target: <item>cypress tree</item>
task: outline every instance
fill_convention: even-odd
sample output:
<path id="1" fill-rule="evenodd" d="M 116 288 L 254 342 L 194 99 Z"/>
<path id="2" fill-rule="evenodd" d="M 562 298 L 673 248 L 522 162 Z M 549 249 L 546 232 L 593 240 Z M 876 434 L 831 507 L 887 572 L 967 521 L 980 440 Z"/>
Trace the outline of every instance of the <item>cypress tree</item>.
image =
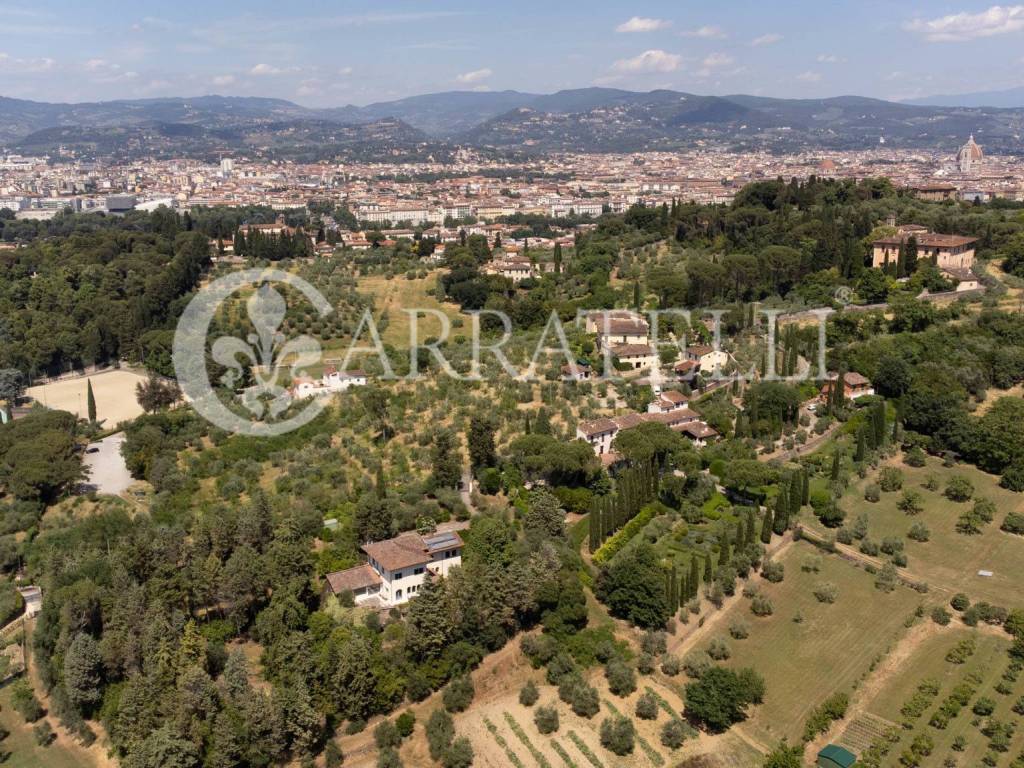
<path id="1" fill-rule="evenodd" d="M 755 517 L 754 512 L 751 508 L 747 513 L 746 520 L 746 524 L 745 547 L 755 542 Z"/>
<path id="2" fill-rule="evenodd" d="M 854 462 L 859 463 L 865 459 L 866 453 L 866 448 L 865 431 L 863 427 L 858 430 L 857 437 L 857 443 L 854 456 Z"/>
<path id="3" fill-rule="evenodd" d="M 809 475 L 806 468 L 801 468 L 802 486 L 802 506 L 805 506 L 809 504 Z"/>
<path id="4" fill-rule="evenodd" d="M 760 539 L 762 543 L 766 545 L 770 543 L 774 525 L 774 518 L 772 510 L 768 508 L 762 521 L 762 525 Z"/>
<path id="5" fill-rule="evenodd" d="M 798 515 L 800 510 L 802 498 L 802 481 L 800 475 L 800 470 L 795 470 L 791 475 L 788 496 L 790 518 Z"/>
<path id="6" fill-rule="evenodd" d="M 688 598 L 691 599 L 696 598 L 699 590 L 700 578 L 699 569 L 696 556 L 692 556 L 690 564 L 690 574 L 688 580 Z"/>
<path id="7" fill-rule="evenodd" d="M 96 404 L 92 386 L 91 383 L 91 379 L 87 379 L 87 413 L 89 422 L 94 424 L 97 419 L 97 415 Z"/>
<path id="8" fill-rule="evenodd" d="M 832 481 L 836 481 L 839 479 L 841 464 L 841 455 L 838 448 L 834 451 L 830 477 Z"/>
<path id="9" fill-rule="evenodd" d="M 728 565 L 730 557 L 729 531 L 726 529 L 720 539 L 720 548 L 718 564 L 718 568 L 721 569 Z"/>
<path id="10" fill-rule="evenodd" d="M 711 561 L 711 553 L 708 553 L 704 560 L 703 580 L 705 584 L 709 583 L 713 577 L 713 573 Z"/>
<path id="11" fill-rule="evenodd" d="M 880 401 L 875 404 L 873 415 L 873 421 L 875 433 L 876 445 L 878 448 L 884 445 L 886 435 L 885 412 L 885 407 L 884 402 Z"/>
<path id="12" fill-rule="evenodd" d="M 589 529 L 589 544 L 588 548 L 590 553 L 595 552 L 598 546 L 598 539 L 600 528 L 600 522 L 599 518 L 600 512 L 600 503 L 598 497 L 592 500 L 588 527 Z"/>
<path id="13" fill-rule="evenodd" d="M 789 518 L 789 508 L 788 493 L 785 487 L 782 487 L 776 499 L 773 522 L 773 529 L 776 534 L 783 535 L 788 528 Z"/>

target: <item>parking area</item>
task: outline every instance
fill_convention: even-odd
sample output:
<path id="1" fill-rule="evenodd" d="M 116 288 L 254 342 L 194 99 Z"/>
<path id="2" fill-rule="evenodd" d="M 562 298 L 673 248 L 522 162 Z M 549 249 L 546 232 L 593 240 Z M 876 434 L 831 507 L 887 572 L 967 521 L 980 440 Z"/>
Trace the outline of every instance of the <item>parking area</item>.
<path id="1" fill-rule="evenodd" d="M 87 488 L 103 494 L 118 495 L 125 491 L 134 481 L 129 472 L 121 452 L 121 446 L 125 439 L 124 433 L 117 433 L 94 443 L 90 443 L 86 450 L 84 463 L 89 473 L 85 484 Z"/>

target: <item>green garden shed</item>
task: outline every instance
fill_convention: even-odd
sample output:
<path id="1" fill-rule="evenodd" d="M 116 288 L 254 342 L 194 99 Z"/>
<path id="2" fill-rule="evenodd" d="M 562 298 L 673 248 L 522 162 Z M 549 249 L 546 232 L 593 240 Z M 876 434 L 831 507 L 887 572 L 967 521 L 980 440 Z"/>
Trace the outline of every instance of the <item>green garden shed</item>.
<path id="1" fill-rule="evenodd" d="M 856 764 L 856 756 L 849 751 L 835 744 L 829 744 L 818 753 L 817 764 L 817 768 L 850 768 Z"/>

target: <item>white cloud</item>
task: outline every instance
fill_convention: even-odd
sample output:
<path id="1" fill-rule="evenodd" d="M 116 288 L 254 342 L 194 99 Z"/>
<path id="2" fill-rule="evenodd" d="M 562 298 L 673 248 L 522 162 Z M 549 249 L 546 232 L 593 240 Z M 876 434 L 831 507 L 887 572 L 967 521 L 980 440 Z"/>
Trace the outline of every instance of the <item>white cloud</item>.
<path id="1" fill-rule="evenodd" d="M 1005 34 L 1024 30 L 1024 5 L 1002 6 L 996 5 L 978 13 L 962 12 L 928 20 L 918 18 L 906 23 L 905 29 L 921 34 L 930 42 L 959 42 Z"/>
<path id="2" fill-rule="evenodd" d="M 349 66 L 345 66 L 338 69 L 337 74 L 341 76 L 347 76 L 353 74 L 353 67 Z"/>
<path id="3" fill-rule="evenodd" d="M 682 59 L 681 55 L 667 53 L 665 50 L 653 49 L 644 52 L 632 58 L 616 60 L 612 66 L 612 70 L 619 73 L 673 72 L 680 66 Z"/>
<path id="4" fill-rule="evenodd" d="M 6 53 L 0 52 L 0 71 L 14 73 L 38 73 L 50 71 L 56 68 L 57 64 L 56 60 L 48 57 L 36 58 L 20 58 L 11 56 Z"/>
<path id="5" fill-rule="evenodd" d="M 709 55 L 702 60 L 702 66 L 711 69 L 719 68 L 731 65 L 735 60 L 733 57 L 727 54 L 715 52 Z"/>
<path id="6" fill-rule="evenodd" d="M 657 31 L 671 26 L 673 22 L 659 19 L 634 16 L 617 26 L 615 31 L 621 33 L 637 33 Z"/>
<path id="7" fill-rule="evenodd" d="M 85 62 L 84 67 L 86 70 L 95 71 L 108 68 L 109 64 L 107 61 L 101 58 L 93 58 Z M 114 65 L 115 69 L 118 65 Z"/>
<path id="8" fill-rule="evenodd" d="M 727 36 L 725 32 L 719 27 L 711 25 L 706 25 L 695 29 L 685 31 L 681 34 L 685 37 L 691 37 L 707 39 L 721 39 Z"/>
<path id="9" fill-rule="evenodd" d="M 482 68 L 480 69 L 464 73 L 459 75 L 455 78 L 456 82 L 464 84 L 472 84 L 477 83 L 490 77 L 493 73 L 490 68 Z"/>
<path id="10" fill-rule="evenodd" d="M 291 73 L 295 73 L 299 71 L 298 67 L 281 68 L 276 66 L 265 63 L 258 63 L 249 70 L 251 75 L 260 76 L 274 76 Z"/>
<path id="11" fill-rule="evenodd" d="M 237 78 L 233 74 L 216 75 L 212 80 L 213 84 L 216 86 L 225 86 L 234 84 Z"/>
<path id="12" fill-rule="evenodd" d="M 822 78 L 821 74 L 813 71 L 806 71 L 796 76 L 796 79 L 803 82 L 812 83 L 820 82 Z"/>
<path id="13" fill-rule="evenodd" d="M 783 38 L 782 34 L 774 33 L 768 33 L 755 38 L 751 41 L 751 45 L 756 47 L 767 46 L 780 42 Z"/>
<path id="14" fill-rule="evenodd" d="M 820 63 L 825 63 L 832 64 L 843 63 L 847 60 L 834 54 L 819 54 L 816 59 Z"/>

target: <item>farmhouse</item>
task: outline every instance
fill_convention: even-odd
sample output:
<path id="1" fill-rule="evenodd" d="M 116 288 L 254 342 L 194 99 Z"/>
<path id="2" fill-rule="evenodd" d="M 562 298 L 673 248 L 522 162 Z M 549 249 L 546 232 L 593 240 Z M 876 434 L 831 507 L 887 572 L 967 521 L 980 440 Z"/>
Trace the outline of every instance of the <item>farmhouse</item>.
<path id="1" fill-rule="evenodd" d="M 331 367 L 327 367 L 322 377 L 317 380 L 307 376 L 296 377 L 289 392 L 293 398 L 300 399 L 308 397 L 317 397 L 344 391 L 354 386 L 364 386 L 367 382 L 367 374 L 360 370 L 340 372 Z"/>
<path id="2" fill-rule="evenodd" d="M 325 592 L 334 595 L 351 592 L 357 604 L 374 603 L 384 607 L 390 607 L 407 602 L 418 593 L 428 574 L 445 578 L 453 567 L 461 565 L 462 540 L 456 532 L 421 535 L 411 531 L 387 540 L 367 543 L 361 547 L 367 558 L 367 563 L 351 568 L 325 575 Z"/>
<path id="3" fill-rule="evenodd" d="M 856 400 L 861 397 L 874 395 L 875 391 L 870 381 L 862 375 L 856 372 L 848 372 L 844 374 L 844 385 L 843 389 L 846 398 L 850 400 Z M 822 397 L 827 399 L 835 382 L 838 378 L 838 374 L 832 373 L 822 387 Z"/>
<path id="4" fill-rule="evenodd" d="M 879 239 L 873 242 L 872 267 L 883 268 L 898 261 L 900 249 L 913 237 L 917 243 L 917 259 L 930 259 L 940 270 L 968 268 L 973 266 L 977 239 L 963 236 L 903 230 L 894 236 Z"/>
<path id="5" fill-rule="evenodd" d="M 700 415 L 687 407 L 686 403 L 679 404 L 680 394 L 672 392 L 670 398 L 675 407 L 641 414 L 631 413 L 611 418 L 602 418 L 580 423 L 577 428 L 576 438 L 586 441 L 598 456 L 604 456 L 611 453 L 612 441 L 619 432 L 650 422 L 659 422 L 695 441 L 703 444 L 717 436 L 717 432 L 700 420 Z"/>
<path id="6" fill-rule="evenodd" d="M 642 344 L 618 344 L 610 347 L 610 351 L 621 367 L 636 369 L 647 369 L 655 367 L 658 363 L 658 356 L 652 346 L 642 342 Z"/>
<path id="7" fill-rule="evenodd" d="M 695 363 L 701 373 L 709 373 L 717 370 L 721 371 L 728 361 L 728 357 L 727 353 L 721 350 L 717 350 L 710 346 L 706 345 L 689 345 L 685 350 L 685 362 Z"/>

